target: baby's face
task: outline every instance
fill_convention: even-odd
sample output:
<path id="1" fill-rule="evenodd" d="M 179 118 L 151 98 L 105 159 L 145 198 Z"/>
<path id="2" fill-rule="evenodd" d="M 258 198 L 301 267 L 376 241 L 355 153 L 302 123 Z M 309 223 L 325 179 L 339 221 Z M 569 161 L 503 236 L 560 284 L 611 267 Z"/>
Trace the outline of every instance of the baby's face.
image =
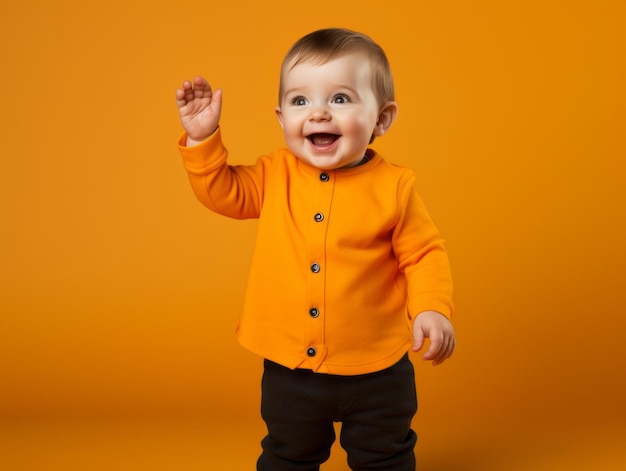
<path id="1" fill-rule="evenodd" d="M 284 94 L 281 98 L 281 105 L 276 111 L 285 135 L 287 146 L 298 158 L 319 169 L 333 169 L 357 165 L 363 158 L 371 137 L 377 126 L 379 111 L 379 104 L 372 88 L 372 75 L 370 61 L 363 54 L 347 54 L 323 64 L 304 62 L 286 71 L 282 77 Z"/>

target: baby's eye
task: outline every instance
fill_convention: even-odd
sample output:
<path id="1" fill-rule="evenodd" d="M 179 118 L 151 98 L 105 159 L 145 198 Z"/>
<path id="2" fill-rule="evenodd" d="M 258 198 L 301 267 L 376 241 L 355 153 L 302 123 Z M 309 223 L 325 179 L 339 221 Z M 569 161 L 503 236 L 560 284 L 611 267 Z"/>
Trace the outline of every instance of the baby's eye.
<path id="1" fill-rule="evenodd" d="M 306 98 L 301 96 L 296 96 L 291 99 L 291 103 L 296 106 L 303 106 L 307 104 L 308 102 Z"/>
<path id="2" fill-rule="evenodd" d="M 335 103 L 340 104 L 344 104 L 350 102 L 350 98 L 347 95 L 343 94 L 339 94 L 334 97 L 333 96 L 332 102 Z"/>

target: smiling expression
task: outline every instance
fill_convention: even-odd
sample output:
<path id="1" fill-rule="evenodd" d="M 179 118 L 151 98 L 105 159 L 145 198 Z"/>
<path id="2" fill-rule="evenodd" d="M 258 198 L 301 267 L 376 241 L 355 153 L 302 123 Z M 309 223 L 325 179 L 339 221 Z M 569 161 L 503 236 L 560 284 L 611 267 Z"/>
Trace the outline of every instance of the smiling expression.
<path id="1" fill-rule="evenodd" d="M 365 54 L 351 53 L 333 59 L 322 64 L 306 61 L 284 71 L 282 79 L 284 92 L 281 98 L 281 106 L 276 109 L 277 116 L 282 127 L 287 145 L 293 154 L 314 167 L 327 170 L 358 165 L 363 159 L 368 145 L 372 136 L 381 136 L 395 118 L 395 103 L 380 104 L 373 90 L 371 64 Z M 390 107 L 394 109 L 390 120 L 381 117 Z"/>

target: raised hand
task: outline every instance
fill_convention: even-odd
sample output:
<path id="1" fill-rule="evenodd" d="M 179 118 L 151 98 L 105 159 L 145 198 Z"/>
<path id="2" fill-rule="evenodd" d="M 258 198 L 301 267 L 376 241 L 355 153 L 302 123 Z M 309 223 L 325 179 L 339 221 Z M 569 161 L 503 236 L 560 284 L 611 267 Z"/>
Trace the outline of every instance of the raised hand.
<path id="1" fill-rule="evenodd" d="M 221 113 L 222 97 L 222 89 L 213 90 L 207 80 L 202 77 L 196 77 L 193 82 L 185 81 L 182 87 L 176 91 L 176 102 L 178 107 L 182 125 L 189 139 L 196 142 L 204 140 L 214 133 L 218 126 Z"/>

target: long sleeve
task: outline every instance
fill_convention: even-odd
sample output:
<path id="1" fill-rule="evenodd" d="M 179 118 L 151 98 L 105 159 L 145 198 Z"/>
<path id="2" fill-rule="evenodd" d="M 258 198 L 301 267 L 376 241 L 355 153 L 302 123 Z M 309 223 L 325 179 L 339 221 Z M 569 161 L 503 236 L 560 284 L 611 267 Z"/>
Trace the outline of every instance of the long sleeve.
<path id="1" fill-rule="evenodd" d="M 193 190 L 200 202 L 213 211 L 222 215 L 237 219 L 258 218 L 260 214 L 263 198 L 266 159 L 260 158 L 255 165 L 231 165 L 227 164 L 228 152 L 222 143 L 220 128 L 205 141 L 193 147 L 185 147 L 186 135 L 182 135 L 178 142 L 178 147 Z"/>
<path id="2" fill-rule="evenodd" d="M 404 185 L 399 188 L 400 211 L 398 224 L 394 230 L 393 240 L 393 248 L 399 263 L 399 269 L 404 272 L 406 278 L 409 315 L 411 319 L 420 313 L 427 310 L 433 310 L 441 313 L 447 317 L 451 316 L 453 311 L 452 294 L 452 281 L 447 253 L 444 244 L 421 199 L 414 188 L 413 178 Z"/>

